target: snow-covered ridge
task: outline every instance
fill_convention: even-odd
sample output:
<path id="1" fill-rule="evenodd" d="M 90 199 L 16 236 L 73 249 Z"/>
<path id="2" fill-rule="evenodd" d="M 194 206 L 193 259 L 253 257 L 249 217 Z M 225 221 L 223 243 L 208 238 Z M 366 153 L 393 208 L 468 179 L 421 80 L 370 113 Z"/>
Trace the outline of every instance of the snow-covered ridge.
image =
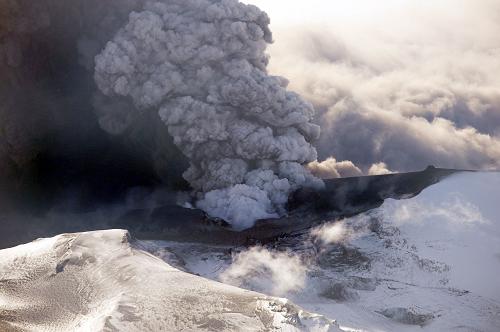
<path id="1" fill-rule="evenodd" d="M 342 329 L 350 331 L 440 331 L 469 331 L 497 332 L 500 325 L 500 287 L 497 279 L 500 274 L 500 173 L 463 172 L 455 174 L 425 189 L 417 196 L 402 200 L 386 199 L 382 206 L 350 218 L 327 221 L 322 225 L 300 235 L 286 236 L 265 246 L 243 247 L 230 250 L 215 246 L 156 241 L 146 241 L 152 253 L 187 271 L 247 289 L 287 297 L 304 308 L 336 319 Z"/>
<path id="2" fill-rule="evenodd" d="M 302 234 L 281 238 L 265 246 L 239 247 L 168 241 L 133 241 L 126 231 L 114 230 L 65 234 L 0 251 L 0 331 L 173 331 L 190 330 L 243 331 L 337 331 L 341 329 L 349 331 L 474 331 L 497 332 L 500 325 L 500 291 L 497 280 L 500 273 L 500 173 L 467 173 L 452 175 L 411 198 L 402 200 L 389 199 L 380 207 L 354 217 L 330 222 Z M 287 298 L 301 306 L 304 310 L 285 299 L 268 296 L 263 293 Z M 326 317 L 337 319 L 340 326 Z"/>
<path id="3" fill-rule="evenodd" d="M 50 238 L 37 240 L 31 243 L 0 251 L 0 331 L 180 331 L 184 330 L 251 331 L 262 331 L 275 329 L 291 331 L 304 330 L 327 331 L 339 331 L 335 322 L 318 315 L 307 313 L 285 299 L 275 298 L 212 281 L 178 270 L 159 259 L 135 247 L 126 230 L 107 230 L 83 233 L 65 234 Z"/>

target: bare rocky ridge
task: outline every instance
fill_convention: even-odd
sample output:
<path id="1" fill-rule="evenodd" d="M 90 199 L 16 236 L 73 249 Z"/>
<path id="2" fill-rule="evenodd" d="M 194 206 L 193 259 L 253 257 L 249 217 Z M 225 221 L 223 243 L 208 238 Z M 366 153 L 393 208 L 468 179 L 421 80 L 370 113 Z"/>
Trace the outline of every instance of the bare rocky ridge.
<path id="1" fill-rule="evenodd" d="M 206 217 L 200 210 L 185 210 L 179 207 L 171 206 L 160 207 L 152 210 L 136 210 L 125 214 L 116 221 L 112 226 L 126 228 L 140 238 L 172 240 L 189 242 L 193 241 L 201 242 L 238 245 L 270 242 L 282 236 L 291 236 L 305 232 L 315 225 L 325 221 L 351 216 L 380 206 L 386 198 L 402 199 L 415 196 L 423 189 L 458 171 L 430 167 L 421 172 L 334 179 L 325 181 L 325 189 L 321 190 L 300 189 L 291 196 L 289 202 L 289 212 L 287 216 L 279 219 L 267 219 L 258 221 L 254 227 L 241 231 L 233 231 L 222 219 L 218 222 Z"/>
<path id="2" fill-rule="evenodd" d="M 386 198 L 407 198 L 415 195 L 425 188 L 458 171 L 433 168 L 420 172 L 326 180 L 326 188 L 320 191 L 300 190 L 291 196 L 288 204 L 290 211 L 287 216 L 279 219 L 259 220 L 254 227 L 243 231 L 236 231 L 223 221 L 209 218 L 202 210 L 184 208 L 174 203 L 159 206 L 134 208 L 126 205 L 110 206 L 100 210 L 84 212 L 80 211 L 49 211 L 42 215 L 33 215 L 28 211 L 23 214 L 0 214 L 0 247 L 4 248 L 27 242 L 39 237 L 53 236 L 62 233 L 87 231 L 108 228 L 128 229 L 135 237 L 143 239 L 154 239 L 241 245 L 270 242 L 283 236 L 291 236 L 305 232 L 313 226 L 328 220 L 354 215 L 381 205 Z"/>

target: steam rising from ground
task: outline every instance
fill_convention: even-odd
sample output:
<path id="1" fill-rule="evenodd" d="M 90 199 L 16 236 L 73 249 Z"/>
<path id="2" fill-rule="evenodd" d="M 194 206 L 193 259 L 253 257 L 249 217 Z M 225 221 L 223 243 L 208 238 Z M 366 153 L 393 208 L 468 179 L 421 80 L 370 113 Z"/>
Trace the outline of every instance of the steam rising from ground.
<path id="1" fill-rule="evenodd" d="M 287 79 L 267 74 L 266 44 L 272 41 L 268 16 L 256 7 L 242 4 L 235 0 L 214 1 L 204 0 L 171 0 L 162 2 L 151 2 L 146 4 L 143 11 L 131 13 L 128 22 L 96 57 L 95 78 L 98 87 L 106 96 L 130 97 L 138 110 L 158 109 L 159 117 L 165 124 L 175 143 L 189 159 L 190 166 L 183 176 L 200 195 L 196 205 L 213 216 L 225 219 L 238 228 L 250 227 L 256 219 L 278 217 L 284 213 L 289 193 L 300 186 L 319 188 L 323 184 L 301 165 L 316 160 L 317 154 L 311 142 L 319 137 L 319 127 L 311 123 L 314 113 L 313 107 L 294 93 L 286 90 Z M 110 123 L 104 127 L 117 128 Z M 117 121 L 112 116 L 107 121 Z"/>
<path id="2" fill-rule="evenodd" d="M 368 174 L 371 175 L 382 175 L 394 173 L 392 171 L 388 169 L 387 164 L 383 162 L 378 162 L 380 163 L 374 163 L 368 170 Z"/>
<path id="3" fill-rule="evenodd" d="M 364 175 L 362 171 L 350 161 L 344 161 L 338 162 L 335 158 L 331 157 L 321 162 L 313 161 L 307 165 L 308 169 L 316 176 L 320 178 L 325 179 L 344 177 L 352 177 Z"/>
<path id="4" fill-rule="evenodd" d="M 319 241 L 324 244 L 341 243 L 348 240 L 352 233 L 341 220 L 337 222 L 329 223 L 316 227 L 310 231 L 311 235 L 314 240 Z"/>
<path id="5" fill-rule="evenodd" d="M 307 307 L 337 315 L 338 321 L 354 330 L 367 331 L 404 330 L 455 331 L 459 325 L 465 330 L 495 331 L 498 324 L 498 300 L 500 296 L 497 279 L 500 268 L 498 260 L 500 250 L 497 195 L 500 182 L 500 174 L 495 172 L 464 172 L 455 174 L 424 190 L 417 196 L 403 200 L 388 199 L 380 207 L 359 215 L 320 225 L 309 231 L 280 239 L 264 247 L 253 247 L 234 255 L 231 261 L 225 256 L 213 259 L 212 266 L 189 264 L 197 272 L 228 283 L 252 290 L 263 290 L 280 296 L 284 294 Z M 296 269 L 306 266 L 304 274 Z M 293 280 L 293 276 L 299 276 L 299 280 Z"/>
<path id="6" fill-rule="evenodd" d="M 283 295 L 289 292 L 293 292 L 298 291 L 304 287 L 306 279 L 307 266 L 298 255 L 286 252 L 280 252 L 274 251 L 261 247 L 253 247 L 236 255 L 231 266 L 222 273 L 219 277 L 222 282 L 245 287 L 248 282 L 254 287 L 275 295 Z"/>

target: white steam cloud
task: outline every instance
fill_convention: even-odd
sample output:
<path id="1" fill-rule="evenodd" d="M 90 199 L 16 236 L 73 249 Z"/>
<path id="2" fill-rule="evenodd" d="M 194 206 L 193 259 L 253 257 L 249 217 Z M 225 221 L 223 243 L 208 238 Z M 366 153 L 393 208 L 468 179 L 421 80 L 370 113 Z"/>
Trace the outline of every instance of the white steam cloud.
<path id="1" fill-rule="evenodd" d="M 307 166 L 312 174 L 322 179 L 329 179 L 343 177 L 352 177 L 364 175 L 362 171 L 350 161 L 342 161 L 338 162 L 335 158 L 331 157 L 321 162 L 317 161 L 310 162 Z"/>
<path id="2" fill-rule="evenodd" d="M 219 277 L 222 282 L 237 286 L 241 286 L 261 291 L 278 296 L 282 296 L 289 292 L 295 292 L 301 290 L 305 285 L 307 274 L 307 267 L 299 256 L 284 252 L 271 251 L 262 247 L 253 247 L 236 255 L 230 267 L 223 272 Z"/>
<path id="3" fill-rule="evenodd" d="M 311 236 L 314 240 L 319 241 L 323 244 L 336 244 L 345 242 L 349 240 L 353 233 L 351 229 L 347 227 L 343 221 L 335 221 L 337 222 L 332 222 L 313 228 L 310 233 Z"/>
<path id="4" fill-rule="evenodd" d="M 319 126 L 311 123 L 314 113 L 314 108 L 295 93 L 286 90 L 288 81 L 281 77 L 267 75 L 268 60 L 265 49 L 272 40 L 268 16 L 253 5 L 245 5 L 235 0 L 170 0 L 159 2 L 148 2 L 140 12 L 132 12 L 128 21 L 95 59 L 95 81 L 104 95 L 130 98 L 138 110 L 158 110 L 159 117 L 165 124 L 175 143 L 189 159 L 190 166 L 183 176 L 199 194 L 196 205 L 211 215 L 225 219 L 238 228 L 250 227 L 256 219 L 276 217 L 283 214 L 289 193 L 300 186 L 321 187 L 323 182 L 312 175 L 302 164 L 317 160 L 317 153 L 311 142 L 319 137 Z M 102 126 L 115 128 L 116 118 L 101 116 Z"/>
<path id="5" fill-rule="evenodd" d="M 380 162 L 372 165 L 368 170 L 368 175 L 382 175 L 395 173 L 388 169 L 388 168 L 385 162 Z"/>

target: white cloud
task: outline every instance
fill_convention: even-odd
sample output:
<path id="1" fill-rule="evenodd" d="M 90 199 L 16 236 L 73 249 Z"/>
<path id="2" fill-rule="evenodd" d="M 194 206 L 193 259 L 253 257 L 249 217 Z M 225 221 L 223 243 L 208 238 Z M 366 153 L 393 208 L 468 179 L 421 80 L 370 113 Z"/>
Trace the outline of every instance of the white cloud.
<path id="1" fill-rule="evenodd" d="M 369 169 L 368 171 L 368 175 L 382 175 L 394 173 L 388 169 L 386 164 L 384 162 L 380 162 L 380 163 L 373 164 Z"/>
<path id="2" fill-rule="evenodd" d="M 290 292 L 299 291 L 305 286 L 307 267 L 299 256 L 286 252 L 271 251 L 262 247 L 253 247 L 236 255 L 230 267 L 223 272 L 219 277 L 222 282 L 238 286 L 245 287 L 271 294 L 280 296 Z"/>
<path id="3" fill-rule="evenodd" d="M 331 157 L 321 162 L 315 161 L 308 164 L 307 167 L 313 175 L 322 179 L 329 179 L 343 177 L 349 177 L 360 176 L 364 173 L 350 161 L 342 161 L 338 162 L 335 158 Z"/>
<path id="4" fill-rule="evenodd" d="M 337 221 L 335 222 L 327 223 L 317 227 L 311 230 L 310 234 L 312 238 L 316 240 L 320 240 L 324 244 L 335 244 L 342 243 L 349 240 L 352 235 L 352 230 L 349 229 L 343 221 Z"/>
<path id="5" fill-rule="evenodd" d="M 374 163 L 384 162 L 389 170 L 404 171 L 421 169 L 430 164 L 443 167 L 483 169 L 500 169 L 500 76 L 500 43 L 497 33 L 500 29 L 500 5 L 499 1 L 443 0 L 425 2 L 413 0 L 383 2 L 353 1 L 346 4 L 341 1 L 316 1 L 314 6 L 293 0 L 289 6 L 303 12 L 304 19 L 286 21 L 286 13 L 276 13 L 277 6 L 259 2 L 265 10 L 268 6 L 272 18 L 274 14 L 284 16 L 272 25 L 275 43 L 271 50 L 270 70 L 290 78 L 290 87 L 311 101 L 321 113 L 316 120 L 322 126 L 322 135 L 318 144 L 319 157 L 323 159 L 332 156 L 339 160 L 349 160 L 365 172 Z"/>

